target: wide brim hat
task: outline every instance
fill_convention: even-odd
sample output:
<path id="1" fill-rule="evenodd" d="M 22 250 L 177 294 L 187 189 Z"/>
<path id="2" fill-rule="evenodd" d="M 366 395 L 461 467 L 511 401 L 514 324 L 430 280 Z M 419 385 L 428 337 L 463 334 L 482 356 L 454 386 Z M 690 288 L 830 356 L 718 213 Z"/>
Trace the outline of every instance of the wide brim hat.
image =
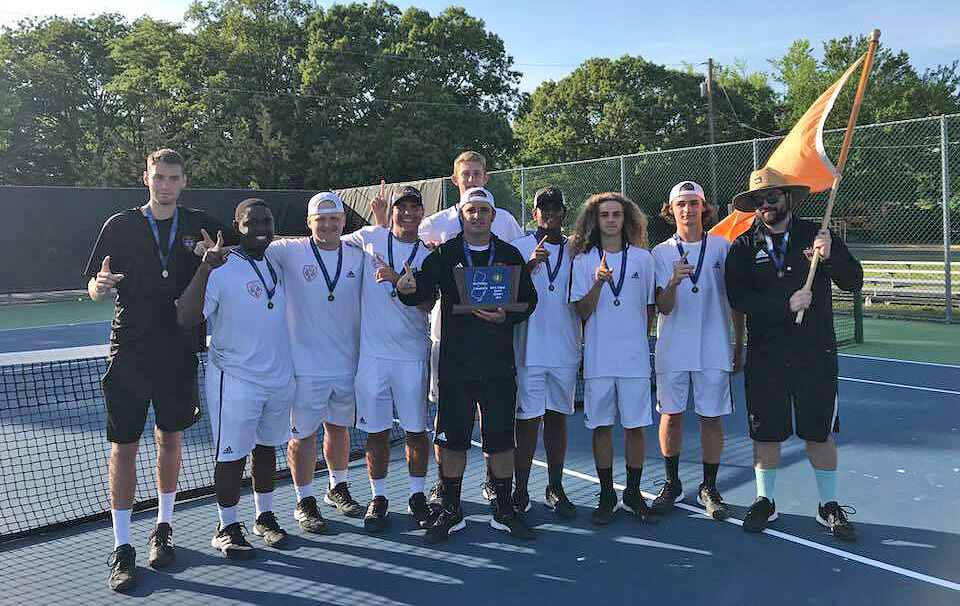
<path id="1" fill-rule="evenodd" d="M 772 168 L 764 167 L 757 170 L 752 171 L 749 180 L 749 189 L 734 196 L 732 203 L 734 208 L 741 211 L 752 212 L 756 210 L 755 204 L 753 203 L 752 196 L 769 190 L 780 189 L 790 192 L 793 200 L 810 192 L 810 186 L 791 182 L 789 177 Z"/>

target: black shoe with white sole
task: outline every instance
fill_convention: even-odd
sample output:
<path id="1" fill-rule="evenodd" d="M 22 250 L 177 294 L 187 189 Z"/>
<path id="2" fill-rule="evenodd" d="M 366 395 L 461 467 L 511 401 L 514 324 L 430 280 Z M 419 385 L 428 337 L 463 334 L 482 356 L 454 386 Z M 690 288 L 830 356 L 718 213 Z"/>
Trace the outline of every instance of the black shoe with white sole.
<path id="1" fill-rule="evenodd" d="M 385 529 L 387 525 L 388 507 L 388 499 L 381 495 L 374 497 L 369 501 L 363 521 L 365 529 L 370 532 L 379 532 Z"/>
<path id="2" fill-rule="evenodd" d="M 701 485 L 698 490 L 697 502 L 701 505 L 705 507 L 707 516 L 717 520 L 723 520 L 729 517 L 729 511 L 720 494 L 715 487 L 703 485 Z"/>
<path id="3" fill-rule="evenodd" d="M 767 526 L 771 522 L 778 518 L 774 502 L 763 496 L 759 496 L 748 509 L 743 520 L 743 530 L 748 532 L 757 533 L 762 532 Z"/>
<path id="4" fill-rule="evenodd" d="M 818 506 L 817 522 L 822 525 L 828 528 L 833 535 L 841 540 L 850 542 L 857 540 L 857 534 L 853 525 L 848 521 L 846 516 L 855 514 L 856 510 L 850 506 L 840 505 L 835 501 L 831 501 Z"/>
<path id="5" fill-rule="evenodd" d="M 562 485 L 553 486 L 549 484 L 546 489 L 544 502 L 545 506 L 554 511 L 561 517 L 565 519 L 571 519 L 575 518 L 577 513 L 576 507 L 569 499 L 565 493 Z"/>
<path id="6" fill-rule="evenodd" d="M 219 527 L 211 540 L 211 546 L 221 552 L 223 556 L 233 559 L 247 559 L 255 556 L 255 552 L 253 547 L 245 538 L 241 522 L 235 522 L 223 528 Z"/>

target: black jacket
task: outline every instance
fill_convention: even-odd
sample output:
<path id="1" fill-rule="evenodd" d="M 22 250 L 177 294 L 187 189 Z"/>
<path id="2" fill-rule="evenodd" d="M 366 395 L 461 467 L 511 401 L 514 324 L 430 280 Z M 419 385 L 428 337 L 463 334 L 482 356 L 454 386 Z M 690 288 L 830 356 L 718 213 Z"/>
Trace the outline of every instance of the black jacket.
<path id="1" fill-rule="evenodd" d="M 836 345 L 833 321 L 831 280 L 843 291 L 860 291 L 863 283 L 862 266 L 851 254 L 843 241 L 831 231 L 831 255 L 828 261 L 819 263 L 812 286 L 813 298 L 801 325 L 795 325 L 795 314 L 789 310 L 789 299 L 805 282 L 811 264 L 802 251 L 810 248 L 820 226 L 795 217 L 791 223 L 783 277 L 778 277 L 774 263 L 767 255 L 766 230 L 758 218 L 753 227 L 735 240 L 727 256 L 725 278 L 728 297 L 732 307 L 747 314 L 748 350 L 754 355 L 761 353 L 766 357 L 795 359 L 815 353 L 835 355 Z"/>
<path id="2" fill-rule="evenodd" d="M 511 377 L 515 375 L 513 340 L 514 326 L 526 320 L 537 305 L 537 295 L 524 259 L 515 247 L 491 235 L 495 243 L 495 259 L 490 264 L 488 251 L 472 253 L 474 265 L 513 265 L 522 267 L 516 301 L 529 303 L 527 310 L 522 312 L 507 312 L 504 324 L 494 324 L 477 318 L 471 314 L 452 314 L 452 306 L 461 302 L 455 282 L 453 269 L 458 265 L 466 266 L 462 233 L 441 245 L 423 260 L 420 271 L 416 273 L 417 290 L 410 295 L 398 294 L 404 304 L 412 306 L 431 299 L 439 289 L 441 305 L 441 335 L 439 369 L 439 381 L 467 378 L 492 378 Z"/>

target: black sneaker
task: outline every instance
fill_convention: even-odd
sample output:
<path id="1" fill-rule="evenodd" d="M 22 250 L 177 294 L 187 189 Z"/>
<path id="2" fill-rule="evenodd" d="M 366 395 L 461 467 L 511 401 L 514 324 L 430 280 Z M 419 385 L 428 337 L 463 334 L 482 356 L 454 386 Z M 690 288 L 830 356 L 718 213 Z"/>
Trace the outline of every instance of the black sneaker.
<path id="1" fill-rule="evenodd" d="M 436 481 L 429 491 L 429 502 L 438 504 L 442 502 L 443 497 L 444 493 L 444 485 L 441 477 L 438 477 Z"/>
<path id="2" fill-rule="evenodd" d="M 156 525 L 148 540 L 148 562 L 151 567 L 156 568 L 162 568 L 171 564 L 174 559 L 174 551 L 172 539 L 172 529 L 169 523 L 161 522 Z"/>
<path id="3" fill-rule="evenodd" d="M 572 519 L 576 517 L 576 507 L 568 498 L 565 493 L 562 485 L 554 486 L 547 485 L 544 502 L 545 506 L 556 512 L 561 517 L 567 519 Z"/>
<path id="4" fill-rule="evenodd" d="M 591 518 L 592 522 L 596 525 L 608 525 L 613 519 L 619 504 L 615 490 L 612 494 L 599 493 L 599 499 L 598 506 L 593 510 Z"/>
<path id="5" fill-rule="evenodd" d="M 683 498 L 682 484 L 678 481 L 664 481 L 661 486 L 659 493 L 652 501 L 652 510 L 658 514 L 666 514 L 672 510 L 675 502 Z"/>
<path id="6" fill-rule="evenodd" d="M 768 523 L 777 519 L 777 514 L 775 504 L 766 497 L 760 496 L 754 502 L 748 509 L 743 520 L 743 531 L 758 533 L 761 532 L 767 527 Z"/>
<path id="7" fill-rule="evenodd" d="M 235 522 L 223 528 L 218 528 L 211 540 L 211 545 L 222 553 L 223 556 L 234 559 L 247 559 L 255 556 L 255 552 L 253 546 L 245 539 L 243 525 L 239 522 Z"/>
<path id="8" fill-rule="evenodd" d="M 528 540 L 536 538 L 536 535 L 527 522 L 523 513 L 516 510 L 511 506 L 501 510 L 500 506 L 495 506 L 490 522 L 491 527 L 495 529 L 507 532 L 513 537 Z"/>
<path id="9" fill-rule="evenodd" d="M 428 527 L 433 521 L 435 517 L 434 511 L 431 508 L 424 493 L 419 492 L 410 496 L 408 502 L 407 511 L 411 514 L 416 525 L 422 528 Z"/>
<path id="10" fill-rule="evenodd" d="M 451 533 L 464 529 L 466 525 L 465 519 L 459 509 L 449 509 L 443 508 L 434 521 L 432 525 L 427 528 L 425 539 L 427 543 L 435 543 L 446 541 Z"/>
<path id="11" fill-rule="evenodd" d="M 496 498 L 496 490 L 492 478 L 488 475 L 485 479 L 482 488 L 482 497 L 488 501 L 494 501 Z"/>
<path id="12" fill-rule="evenodd" d="M 108 561 L 110 572 L 108 579 L 108 585 L 110 589 L 120 592 L 129 590 L 134 588 L 137 584 L 136 573 L 136 552 L 132 545 L 128 544 L 124 544 L 117 547 L 112 553 Z"/>
<path id="13" fill-rule="evenodd" d="M 705 507 L 707 516 L 717 520 L 725 520 L 729 515 L 729 511 L 720 494 L 715 487 L 710 487 L 701 484 L 698 490 L 697 502 L 701 505 Z"/>
<path id="14" fill-rule="evenodd" d="M 326 492 L 323 499 L 325 503 L 337 509 L 337 511 L 343 515 L 351 517 L 355 517 L 359 516 L 361 512 L 361 508 L 358 502 L 353 499 L 350 493 L 346 482 L 340 482 L 334 487 Z"/>
<path id="15" fill-rule="evenodd" d="M 326 531 L 327 525 L 318 508 L 315 496 L 310 496 L 302 499 L 298 504 L 294 511 L 294 517 L 298 522 L 302 530 L 309 533 L 320 534 Z"/>
<path id="16" fill-rule="evenodd" d="M 514 490 L 512 497 L 512 504 L 515 511 L 525 513 L 530 511 L 532 507 L 529 496 L 528 491 L 522 491 Z"/>
<path id="17" fill-rule="evenodd" d="M 267 545 L 274 547 L 282 547 L 287 543 L 288 535 L 280 526 L 273 511 L 262 512 L 257 518 L 253 530 L 253 534 L 262 538 Z"/>
<path id="18" fill-rule="evenodd" d="M 822 505 L 818 505 L 818 509 L 817 522 L 828 528 L 833 535 L 839 539 L 845 541 L 854 541 L 858 538 L 855 528 L 847 519 L 846 515 L 854 515 L 857 511 L 852 507 L 843 505 L 839 505 L 835 500 Z"/>
<path id="19" fill-rule="evenodd" d="M 388 508 L 388 499 L 381 494 L 372 498 L 368 503 L 363 521 L 365 529 L 370 532 L 378 532 L 384 530 L 387 524 Z"/>
<path id="20" fill-rule="evenodd" d="M 622 508 L 630 512 L 640 521 L 646 524 L 654 524 L 658 522 L 658 518 L 647 504 L 639 490 L 628 489 L 623 492 L 622 499 Z"/>

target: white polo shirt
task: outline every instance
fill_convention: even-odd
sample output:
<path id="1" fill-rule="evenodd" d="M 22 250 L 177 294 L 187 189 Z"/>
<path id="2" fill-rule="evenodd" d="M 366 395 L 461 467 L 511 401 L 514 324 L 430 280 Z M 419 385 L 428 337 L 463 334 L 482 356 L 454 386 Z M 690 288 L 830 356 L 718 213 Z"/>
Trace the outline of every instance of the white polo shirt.
<path id="1" fill-rule="evenodd" d="M 654 303 L 655 280 L 653 258 L 647 250 L 631 246 L 627 250 L 627 260 L 622 289 L 618 297 L 614 296 L 609 283 L 604 284 L 595 310 L 586 322 L 584 337 L 584 378 L 612 377 L 650 378 L 649 346 L 647 336 L 647 305 Z M 600 265 L 601 257 L 596 248 L 574 258 L 570 302 L 576 302 L 583 298 L 593 286 L 595 269 Z M 608 253 L 606 254 L 607 266 L 612 270 L 614 283 L 620 280 L 622 253 Z M 620 299 L 620 305 L 614 305 L 615 299 Z"/>
<path id="2" fill-rule="evenodd" d="M 390 230 L 383 227 L 368 226 L 344 236 L 344 241 L 360 246 L 366 254 L 366 274 L 363 281 L 361 300 L 361 328 L 360 353 L 382 359 L 409 361 L 427 361 L 430 349 L 428 314 L 415 307 L 406 306 L 395 296 L 390 295 L 396 290 L 390 282 L 377 283 L 373 276 L 377 268 L 376 255 L 386 264 L 390 265 Z M 424 258 L 431 252 L 422 242 L 404 243 L 392 237 L 393 269 L 400 275 L 403 271 L 403 263 L 409 260 L 411 271 L 418 271 Z"/>
<path id="3" fill-rule="evenodd" d="M 225 263 L 210 274 L 205 293 L 203 312 L 211 337 L 208 359 L 218 368 L 231 375 L 267 389 L 279 389 L 287 386 L 292 378 L 291 350 L 286 328 L 285 309 L 287 301 L 284 279 L 273 256 L 268 253 L 264 259 L 269 259 L 276 273 L 278 282 L 272 297 L 268 297 L 268 290 L 274 283 L 266 260 L 254 261 L 262 276 L 263 282 L 242 252 L 228 255 Z"/>
<path id="4" fill-rule="evenodd" d="M 702 265 L 696 285 L 698 292 L 692 292 L 694 284 L 688 276 L 676 286 L 674 308 L 668 315 L 658 314 L 658 334 L 655 361 L 656 372 L 697 371 L 710 369 L 732 371 L 730 308 L 726 293 L 724 273 L 725 261 L 730 245 L 724 238 L 708 235 Z M 680 258 L 676 239 L 670 238 L 653 248 L 657 288 L 665 288 L 673 274 L 673 266 Z M 696 268 L 703 243 L 681 243 L 686 254 L 686 262 Z"/>
<path id="5" fill-rule="evenodd" d="M 557 272 L 553 281 L 554 290 L 550 290 L 549 272 L 545 262 L 539 263 L 531 274 L 538 296 L 538 303 L 534 311 L 526 321 L 516 326 L 514 332 L 516 366 L 577 367 L 580 361 L 582 336 L 581 322 L 569 297 L 571 272 L 573 264 L 569 244 L 544 244 L 544 248 L 549 252 L 550 268 Z M 511 242 L 520 252 L 524 259 L 529 259 L 538 243 L 536 235 L 528 235 Z M 563 256 L 558 269 L 556 264 L 559 257 L 563 246 Z"/>
<path id="6" fill-rule="evenodd" d="M 436 242 L 443 243 L 457 236 L 463 230 L 460 218 L 460 203 L 451 207 L 441 210 L 426 218 L 421 222 L 418 232 L 421 239 L 426 242 Z M 510 242 L 523 236 L 524 232 L 517 221 L 511 213 L 505 209 L 497 208 L 491 228 L 492 233 L 505 242 Z"/>
<path id="7" fill-rule="evenodd" d="M 268 252 L 281 270 L 287 287 L 287 327 L 289 332 L 296 376 L 333 377 L 352 376 L 356 373 L 359 351 L 361 311 L 360 297 L 365 267 L 365 254 L 361 248 L 348 243 L 341 245 L 342 255 L 341 273 L 333 292 L 334 301 L 328 300 L 330 292 L 308 237 L 292 239 L 279 239 L 270 244 Z M 317 248 L 317 253 L 321 258 L 331 281 L 335 278 L 339 254 L 338 250 L 328 251 Z"/>

